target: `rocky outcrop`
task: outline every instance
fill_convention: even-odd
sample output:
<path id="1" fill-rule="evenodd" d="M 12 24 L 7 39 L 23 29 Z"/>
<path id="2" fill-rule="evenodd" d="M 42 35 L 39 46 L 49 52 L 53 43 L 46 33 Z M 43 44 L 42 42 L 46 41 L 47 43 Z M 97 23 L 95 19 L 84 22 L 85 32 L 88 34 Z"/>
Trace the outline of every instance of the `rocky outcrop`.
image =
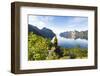
<path id="1" fill-rule="evenodd" d="M 69 31 L 61 33 L 60 34 L 61 37 L 68 38 L 76 39 L 79 38 L 84 39 L 88 39 L 88 30 L 84 31 Z"/>
<path id="2" fill-rule="evenodd" d="M 55 36 L 55 33 L 51 30 L 45 27 L 43 29 L 39 29 L 39 28 L 33 25 L 29 24 L 28 25 L 28 32 L 32 32 L 40 36 L 51 39 Z"/>

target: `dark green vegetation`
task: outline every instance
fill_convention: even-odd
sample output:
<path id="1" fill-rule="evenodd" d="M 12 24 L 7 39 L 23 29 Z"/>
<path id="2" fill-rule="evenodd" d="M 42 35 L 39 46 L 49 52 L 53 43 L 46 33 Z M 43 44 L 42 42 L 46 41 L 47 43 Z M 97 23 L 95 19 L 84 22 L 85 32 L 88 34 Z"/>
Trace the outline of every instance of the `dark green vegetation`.
<path id="1" fill-rule="evenodd" d="M 80 46 L 76 46 L 75 48 L 64 48 L 60 47 L 57 45 L 58 43 L 57 37 L 55 35 L 54 43 L 51 43 L 51 40 L 48 38 L 43 37 L 36 34 L 32 32 L 29 32 L 28 35 L 28 60 L 48 60 L 63 59 L 80 59 L 87 58 L 87 53 L 88 55 L 87 50 L 87 48 L 80 48 Z"/>
<path id="2" fill-rule="evenodd" d="M 28 35 L 28 59 L 31 60 L 45 60 L 48 55 L 48 49 L 50 42 L 50 40 L 37 35 L 32 33 L 31 31 Z"/>
<path id="3" fill-rule="evenodd" d="M 28 25 L 28 32 L 33 32 L 37 35 L 50 39 L 52 39 L 55 35 L 55 33 L 51 30 L 45 27 L 41 29 L 40 29 L 37 27 L 33 25 L 29 24 Z"/>

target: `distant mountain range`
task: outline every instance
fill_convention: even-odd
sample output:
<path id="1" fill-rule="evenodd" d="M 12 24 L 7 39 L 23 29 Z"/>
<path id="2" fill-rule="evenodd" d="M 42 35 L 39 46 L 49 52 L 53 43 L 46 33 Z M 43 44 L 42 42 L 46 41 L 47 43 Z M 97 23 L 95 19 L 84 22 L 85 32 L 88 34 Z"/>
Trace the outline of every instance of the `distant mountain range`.
<path id="1" fill-rule="evenodd" d="M 75 39 L 79 38 L 84 39 L 88 39 L 88 30 L 84 31 L 68 31 L 60 33 L 60 36 L 66 38 L 70 38 Z"/>
<path id="2" fill-rule="evenodd" d="M 51 39 L 55 36 L 55 33 L 51 30 L 45 27 L 41 29 L 40 29 L 37 27 L 33 25 L 29 24 L 28 25 L 28 32 L 32 32 L 40 36 Z"/>

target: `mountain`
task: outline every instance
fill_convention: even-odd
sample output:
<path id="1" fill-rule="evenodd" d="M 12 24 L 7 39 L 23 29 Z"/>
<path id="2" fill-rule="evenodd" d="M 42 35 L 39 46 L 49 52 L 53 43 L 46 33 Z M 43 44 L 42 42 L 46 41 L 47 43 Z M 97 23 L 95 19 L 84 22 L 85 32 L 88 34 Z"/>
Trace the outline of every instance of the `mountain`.
<path id="1" fill-rule="evenodd" d="M 28 32 L 33 32 L 38 35 L 42 36 L 40 29 L 39 29 L 35 26 L 28 24 Z"/>
<path id="2" fill-rule="evenodd" d="M 61 35 L 59 36 L 63 37 L 67 37 L 68 36 L 68 32 L 63 32 L 59 34 Z"/>
<path id="3" fill-rule="evenodd" d="M 52 30 L 49 29 L 44 27 L 45 28 L 41 29 L 43 36 L 47 37 L 48 38 L 52 39 L 55 35 Z"/>
<path id="4" fill-rule="evenodd" d="M 79 31 L 81 32 L 77 31 L 68 31 L 60 33 L 60 36 L 66 38 L 70 38 L 75 39 L 79 38 L 84 39 L 88 39 L 88 30 L 84 31 Z"/>
<path id="5" fill-rule="evenodd" d="M 28 32 L 32 32 L 43 37 L 45 37 L 51 39 L 55 36 L 55 33 L 51 30 L 45 27 L 41 29 L 40 29 L 33 25 L 29 24 L 28 25 Z"/>

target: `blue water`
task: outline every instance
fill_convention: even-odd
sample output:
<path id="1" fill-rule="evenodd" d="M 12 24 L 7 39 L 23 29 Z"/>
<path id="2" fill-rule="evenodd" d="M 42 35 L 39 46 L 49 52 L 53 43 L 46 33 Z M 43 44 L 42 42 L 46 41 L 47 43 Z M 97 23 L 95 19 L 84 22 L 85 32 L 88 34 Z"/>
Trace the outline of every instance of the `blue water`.
<path id="1" fill-rule="evenodd" d="M 73 48 L 79 46 L 81 47 L 79 48 L 88 48 L 88 40 L 84 39 L 70 39 L 58 36 L 57 35 L 58 41 L 58 46 L 60 46 L 66 48 Z"/>

